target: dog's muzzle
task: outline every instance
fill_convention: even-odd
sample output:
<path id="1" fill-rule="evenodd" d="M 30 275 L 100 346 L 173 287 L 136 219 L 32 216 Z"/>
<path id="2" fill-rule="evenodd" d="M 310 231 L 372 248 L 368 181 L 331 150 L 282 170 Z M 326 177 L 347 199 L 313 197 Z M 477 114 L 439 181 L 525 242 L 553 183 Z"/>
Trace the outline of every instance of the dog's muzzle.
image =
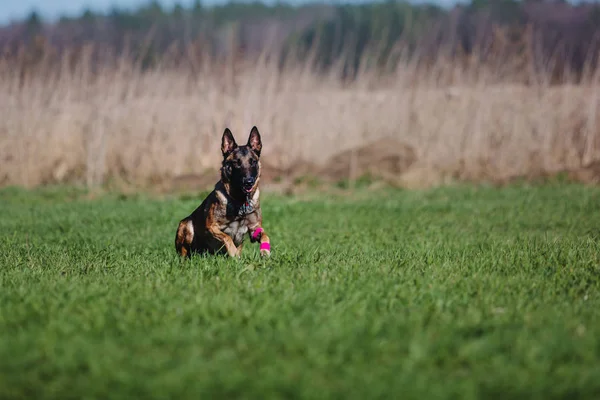
<path id="1" fill-rule="evenodd" d="M 245 192 L 248 192 L 252 191 L 253 188 L 256 181 L 256 179 L 252 177 L 246 177 L 248 178 L 243 178 L 242 183 L 242 187 Z"/>

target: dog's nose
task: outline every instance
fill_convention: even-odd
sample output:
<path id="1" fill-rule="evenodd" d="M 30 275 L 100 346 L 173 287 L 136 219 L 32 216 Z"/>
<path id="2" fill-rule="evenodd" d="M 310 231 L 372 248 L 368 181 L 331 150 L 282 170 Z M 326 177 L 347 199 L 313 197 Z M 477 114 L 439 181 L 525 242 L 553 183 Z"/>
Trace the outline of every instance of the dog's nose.
<path id="1" fill-rule="evenodd" d="M 245 177 L 247 178 L 243 178 L 243 182 L 242 182 L 244 186 L 250 186 L 254 185 L 255 182 L 255 178 L 253 177 Z"/>

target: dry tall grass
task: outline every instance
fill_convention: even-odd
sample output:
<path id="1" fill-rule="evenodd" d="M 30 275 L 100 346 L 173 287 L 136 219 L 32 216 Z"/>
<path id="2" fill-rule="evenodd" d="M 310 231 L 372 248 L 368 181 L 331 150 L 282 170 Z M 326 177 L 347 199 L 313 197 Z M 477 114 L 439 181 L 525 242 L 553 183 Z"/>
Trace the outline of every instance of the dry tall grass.
<path id="1" fill-rule="evenodd" d="M 580 168 L 600 160 L 599 71 L 590 72 L 581 84 L 549 85 L 542 75 L 534 78 L 535 84 L 519 84 L 515 74 L 531 73 L 514 69 L 513 73 L 499 72 L 498 66 L 439 60 L 425 70 L 408 60 L 386 76 L 363 72 L 354 83 L 343 83 L 334 72 L 327 78 L 312 72 L 308 65 L 292 65 L 282 71 L 264 57 L 253 65 L 205 63 L 195 73 L 179 68 L 158 68 L 144 73 L 124 60 L 116 67 L 97 68 L 87 57 L 81 57 L 74 67 L 66 62 L 60 67 L 45 67 L 43 62 L 27 70 L 6 61 L 0 62 L 0 184 L 32 186 L 52 182 L 83 182 L 92 186 L 113 180 L 134 184 L 157 184 L 190 174 L 215 173 L 219 160 L 220 135 L 228 125 L 240 141 L 245 139 L 252 125 L 257 125 L 263 134 L 265 162 L 284 173 L 294 173 L 288 167 L 305 163 L 324 166 L 323 170 L 313 169 L 316 174 L 328 172 L 327 161 L 337 154 L 378 140 L 389 153 L 401 145 L 413 149 L 416 161 L 402 170 L 388 171 L 399 183 L 437 184 L 444 177 L 475 180 L 500 180 Z M 348 174 L 358 174 L 349 162 Z"/>

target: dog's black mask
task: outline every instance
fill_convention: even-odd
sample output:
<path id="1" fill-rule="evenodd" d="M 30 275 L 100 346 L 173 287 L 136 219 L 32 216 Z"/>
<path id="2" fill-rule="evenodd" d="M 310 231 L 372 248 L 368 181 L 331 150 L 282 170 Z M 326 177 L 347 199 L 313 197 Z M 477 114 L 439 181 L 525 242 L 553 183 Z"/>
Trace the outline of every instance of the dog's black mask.
<path id="1" fill-rule="evenodd" d="M 229 183 L 231 190 L 238 194 L 247 197 L 251 197 L 257 187 L 260 176 L 260 154 L 262 147 L 260 134 L 257 128 L 253 127 L 251 131 L 246 145 L 238 146 L 231 131 L 227 128 L 223 134 L 221 147 L 223 155 L 223 161 L 221 171 L 221 177 L 224 182 Z"/>

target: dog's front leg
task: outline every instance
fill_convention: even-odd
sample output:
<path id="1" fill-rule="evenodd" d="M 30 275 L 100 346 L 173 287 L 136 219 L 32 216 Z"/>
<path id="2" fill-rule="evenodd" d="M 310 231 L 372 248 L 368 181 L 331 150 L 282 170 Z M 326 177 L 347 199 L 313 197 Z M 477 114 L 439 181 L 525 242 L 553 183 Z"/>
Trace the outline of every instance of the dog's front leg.
<path id="1" fill-rule="evenodd" d="M 260 242 L 260 254 L 263 256 L 270 256 L 270 240 L 268 236 L 265 231 L 260 224 L 249 230 L 250 236 L 252 242 Z"/>
<path id="2" fill-rule="evenodd" d="M 223 243 L 226 249 L 229 256 L 234 257 L 239 257 L 240 255 L 237 248 L 234 243 L 231 237 L 225 233 L 220 230 L 217 225 L 213 225 L 208 228 L 209 232 L 217 239 Z"/>

